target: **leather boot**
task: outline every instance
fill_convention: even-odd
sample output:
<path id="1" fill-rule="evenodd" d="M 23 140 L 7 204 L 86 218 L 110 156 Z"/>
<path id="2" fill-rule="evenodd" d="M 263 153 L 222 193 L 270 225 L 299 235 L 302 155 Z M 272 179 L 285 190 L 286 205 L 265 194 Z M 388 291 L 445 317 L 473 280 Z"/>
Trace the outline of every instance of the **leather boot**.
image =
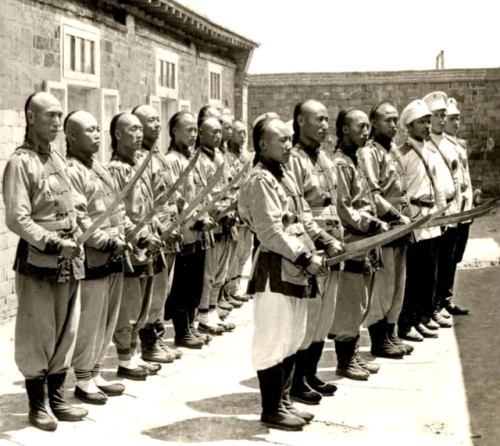
<path id="1" fill-rule="evenodd" d="M 356 339 L 355 348 L 355 355 L 354 359 L 358 366 L 367 371 L 371 374 L 376 374 L 380 371 L 380 366 L 377 364 L 365 361 L 359 353 L 359 340 L 360 336 L 359 335 L 354 339 Z"/>
<path id="2" fill-rule="evenodd" d="M 31 424 L 40 429 L 47 431 L 56 431 L 58 424 L 57 419 L 52 414 L 49 407 L 48 394 L 48 390 L 45 376 L 41 376 L 39 377 L 25 380 L 26 387 L 29 403 L 29 410 L 28 419 Z"/>
<path id="3" fill-rule="evenodd" d="M 306 381 L 312 389 L 324 396 L 333 396 L 338 387 L 331 383 L 326 383 L 317 377 L 317 370 L 322 354 L 325 342 L 322 342 L 316 342 L 310 345 L 307 351 L 306 360 L 307 358 L 306 367 Z"/>
<path id="4" fill-rule="evenodd" d="M 307 383 L 305 378 L 306 370 L 307 350 L 299 350 L 295 356 L 295 371 L 294 369 L 290 395 L 292 400 L 298 402 L 310 405 L 315 405 L 319 404 L 322 398 L 322 395 L 311 388 Z"/>
<path id="5" fill-rule="evenodd" d="M 400 359 L 406 354 L 406 350 L 391 343 L 387 335 L 387 323 L 385 318 L 367 327 L 368 329 L 371 340 L 371 354 L 374 356 L 393 359 Z"/>
<path id="6" fill-rule="evenodd" d="M 85 409 L 72 406 L 65 400 L 64 389 L 64 385 L 66 377 L 66 372 L 62 373 L 47 375 L 48 394 L 50 406 L 56 418 L 60 421 L 81 421 L 88 415 L 88 411 Z"/>
<path id="7" fill-rule="evenodd" d="M 399 338 L 409 341 L 414 342 L 422 342 L 424 338 L 423 337 L 416 329 L 415 326 L 399 326 L 398 328 L 398 332 Z"/>
<path id="8" fill-rule="evenodd" d="M 438 324 L 440 328 L 450 328 L 454 325 L 450 318 L 446 318 L 438 311 L 437 311 L 432 315 L 432 320 Z"/>
<path id="9" fill-rule="evenodd" d="M 184 347 L 194 349 L 201 349 L 204 344 L 204 342 L 193 335 L 189 327 L 189 315 L 187 311 L 181 310 L 177 310 L 172 317 L 174 327 L 175 331 L 175 337 L 174 341 L 176 346 Z"/>
<path id="10" fill-rule="evenodd" d="M 314 417 L 314 415 L 308 412 L 299 410 L 298 408 L 294 407 L 290 398 L 290 392 L 292 384 L 293 376 L 295 365 L 295 355 L 287 357 L 283 362 L 284 368 L 284 380 L 283 397 L 282 401 L 285 408 L 289 413 L 303 419 L 308 424 Z"/>
<path id="11" fill-rule="evenodd" d="M 414 350 L 414 347 L 410 345 L 406 344 L 405 344 L 398 338 L 396 334 L 395 327 L 396 324 L 391 324 L 387 323 L 386 328 L 387 326 L 387 336 L 392 344 L 402 348 L 405 349 L 407 355 L 411 354 Z"/>
<path id="12" fill-rule="evenodd" d="M 180 350 L 174 349 L 168 346 L 165 342 L 163 338 L 165 333 L 165 328 L 163 322 L 158 320 L 154 323 L 154 327 L 158 343 L 161 349 L 165 351 L 166 353 L 174 356 L 174 359 L 179 359 L 184 355 Z"/>
<path id="13" fill-rule="evenodd" d="M 341 341 L 335 340 L 335 347 L 337 358 L 337 363 L 336 374 L 354 380 L 367 380 L 371 376 L 369 372 L 358 365 L 355 360 L 355 348 L 357 340 L 355 337 L 354 339 L 347 341 Z"/>
<path id="14" fill-rule="evenodd" d="M 221 291 L 220 297 L 219 297 L 218 301 L 217 306 L 222 309 L 230 312 L 233 308 L 233 305 L 229 304 L 226 299 L 224 291 Z"/>
<path id="15" fill-rule="evenodd" d="M 196 317 L 196 310 L 191 310 L 193 311 L 189 311 L 189 328 L 192 334 L 196 337 L 204 342 L 204 344 L 208 344 L 213 340 L 213 336 L 209 334 L 204 334 L 200 333 L 196 327 L 194 322 Z"/>
<path id="16" fill-rule="evenodd" d="M 149 324 L 139 330 L 139 337 L 141 341 L 141 356 L 144 361 L 160 363 L 172 363 L 175 359 L 175 355 L 168 353 L 161 348 L 158 340 L 159 340 L 154 324 Z"/>
<path id="17" fill-rule="evenodd" d="M 452 304 L 447 305 L 446 307 L 446 311 L 451 315 L 468 315 L 470 310 L 466 308 L 463 308 L 457 305 L 450 303 Z"/>
<path id="18" fill-rule="evenodd" d="M 270 427 L 284 430 L 297 431 L 301 430 L 307 424 L 303 419 L 293 415 L 288 412 L 283 405 L 282 401 L 283 397 L 284 381 L 284 364 L 280 363 L 270 368 L 257 371 L 257 374 L 261 393 L 262 405 L 261 422 Z"/>

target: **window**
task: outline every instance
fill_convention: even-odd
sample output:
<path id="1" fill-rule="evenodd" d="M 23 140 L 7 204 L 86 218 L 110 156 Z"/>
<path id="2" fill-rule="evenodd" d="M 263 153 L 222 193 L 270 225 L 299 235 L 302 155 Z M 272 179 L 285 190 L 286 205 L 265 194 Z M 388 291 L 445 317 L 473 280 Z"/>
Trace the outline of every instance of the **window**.
<path id="1" fill-rule="evenodd" d="M 43 90 L 50 93 L 58 99 L 61 104 L 63 113 L 63 120 L 68 113 L 68 94 L 67 85 L 59 82 L 48 81 L 44 81 L 43 86 Z M 66 149 L 65 136 L 62 128 L 54 142 L 55 149 L 64 156 L 66 155 Z"/>
<path id="2" fill-rule="evenodd" d="M 219 107 L 222 106 L 222 87 L 221 83 L 222 75 L 222 67 L 216 64 L 208 63 L 209 79 L 209 102 L 211 105 Z"/>
<path id="3" fill-rule="evenodd" d="M 101 89 L 101 146 L 99 154 L 100 161 L 106 164 L 110 161 L 112 155 L 111 144 L 110 124 L 113 117 L 119 113 L 119 90 Z"/>
<path id="4" fill-rule="evenodd" d="M 155 96 L 148 96 L 148 104 L 155 108 L 160 118 L 160 122 L 162 128 L 159 140 L 157 145 L 163 153 L 165 153 L 169 143 L 169 120 L 177 111 L 178 106 L 177 101 L 169 99 L 162 98 Z"/>
<path id="5" fill-rule="evenodd" d="M 178 55 L 169 51 L 158 48 L 156 54 L 156 90 L 157 96 L 177 100 L 178 84 Z"/>
<path id="6" fill-rule="evenodd" d="M 63 18 L 61 27 L 62 61 L 62 80 L 76 85 L 91 87 L 98 87 L 100 83 L 100 33 L 97 28 L 76 21 Z"/>

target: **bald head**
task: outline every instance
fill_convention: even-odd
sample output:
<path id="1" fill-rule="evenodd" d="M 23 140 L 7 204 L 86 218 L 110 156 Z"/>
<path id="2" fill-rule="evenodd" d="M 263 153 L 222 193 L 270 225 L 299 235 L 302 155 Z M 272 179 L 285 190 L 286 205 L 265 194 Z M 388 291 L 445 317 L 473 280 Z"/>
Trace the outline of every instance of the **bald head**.
<path id="1" fill-rule="evenodd" d="M 221 140 L 222 132 L 221 125 L 218 119 L 213 117 L 204 120 L 201 124 L 199 129 L 199 133 L 201 145 L 210 148 L 215 148 L 219 147 Z"/>
<path id="2" fill-rule="evenodd" d="M 27 136 L 33 140 L 43 145 L 47 145 L 56 139 L 61 126 L 63 114 L 61 104 L 52 94 L 45 92 L 40 92 L 31 96 L 28 100 L 25 106 L 25 111 L 27 126 Z"/>
<path id="3" fill-rule="evenodd" d="M 260 140 L 260 158 L 266 160 L 276 162 L 282 164 L 287 164 L 290 158 L 292 146 L 292 134 L 290 129 L 284 122 L 279 119 L 272 119 L 264 128 L 261 133 Z"/>
<path id="4" fill-rule="evenodd" d="M 308 100 L 303 103 L 297 105 L 294 111 L 294 119 L 293 123 L 294 137 L 294 141 L 296 142 L 300 140 L 304 145 L 311 147 L 319 147 L 328 137 L 329 122 L 328 111 L 324 105 L 317 101 L 313 100 Z"/>
<path id="5" fill-rule="evenodd" d="M 347 112 L 345 115 L 342 124 L 342 132 L 343 136 L 342 140 L 345 146 L 356 148 L 362 147 L 366 144 L 369 135 L 370 125 L 367 114 L 360 110 L 353 109 Z"/>
<path id="6" fill-rule="evenodd" d="M 65 122 L 64 131 L 65 131 L 68 150 L 68 152 L 80 158 L 88 159 L 99 150 L 101 144 L 100 137 L 100 127 L 93 115 L 85 111 L 77 111 L 68 116 Z"/>
<path id="7" fill-rule="evenodd" d="M 149 105 L 142 105 L 135 108 L 133 113 L 140 121 L 143 127 L 143 142 L 148 148 L 152 148 L 157 142 L 160 136 L 161 132 L 161 126 L 159 114 L 155 108 Z"/>
<path id="8" fill-rule="evenodd" d="M 222 138 L 222 142 L 226 143 L 231 139 L 233 132 L 233 120 L 231 116 L 226 114 L 225 114 L 221 116 Z"/>
<path id="9" fill-rule="evenodd" d="M 390 139 L 394 138 L 396 135 L 399 122 L 399 114 L 396 108 L 391 104 L 387 102 L 382 102 L 371 111 L 370 116 L 370 122 L 373 128 L 372 132 L 375 138 Z"/>
<path id="10" fill-rule="evenodd" d="M 232 149 L 240 150 L 246 141 L 247 135 L 247 130 L 245 125 L 240 121 L 235 121 L 233 124 L 233 132 L 230 145 Z"/>
<path id="11" fill-rule="evenodd" d="M 116 143 L 114 146 L 118 152 L 127 155 L 133 154 L 136 150 L 141 149 L 143 133 L 143 127 L 138 117 L 129 113 L 123 113 L 114 118 L 111 129 L 112 137 Z"/>

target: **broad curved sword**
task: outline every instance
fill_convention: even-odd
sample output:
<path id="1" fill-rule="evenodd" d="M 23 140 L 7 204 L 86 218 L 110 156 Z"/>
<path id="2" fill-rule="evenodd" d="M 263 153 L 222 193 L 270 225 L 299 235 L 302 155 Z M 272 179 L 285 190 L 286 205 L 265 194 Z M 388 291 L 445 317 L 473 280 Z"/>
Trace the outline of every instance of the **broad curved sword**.
<path id="1" fill-rule="evenodd" d="M 419 219 L 407 225 L 397 227 L 387 232 L 345 245 L 345 252 L 342 254 L 333 258 L 325 259 L 325 266 L 332 266 L 334 265 L 350 259 L 362 253 L 387 244 L 419 228 L 424 224 L 440 216 L 451 206 L 449 205 L 433 213 Z"/>
<path id="2" fill-rule="evenodd" d="M 422 228 L 428 228 L 438 226 L 443 226 L 469 221 L 482 216 L 488 213 L 495 205 L 500 199 L 500 195 L 479 206 L 466 211 L 433 219 L 425 224 Z"/>
<path id="3" fill-rule="evenodd" d="M 108 208 L 107 208 L 105 212 L 101 214 L 83 234 L 78 238 L 77 243 L 80 244 L 84 244 L 92 235 L 104 222 L 114 211 L 120 203 L 126 196 L 130 190 L 139 179 L 147 167 L 148 164 L 151 160 L 154 153 L 153 150 L 150 150 L 147 156 L 139 167 L 134 175 L 131 179 L 125 186 Z"/>
<path id="4" fill-rule="evenodd" d="M 160 199 L 166 203 L 176 191 L 180 186 L 184 180 L 194 168 L 199 156 L 201 152 L 200 150 L 197 150 L 187 166 L 182 172 L 179 177 L 169 189 L 165 196 L 161 196 L 156 199 Z M 132 231 L 131 231 L 126 239 L 126 243 L 132 241 L 134 238 L 141 230 L 154 216 L 158 211 L 155 205 L 137 224 Z"/>

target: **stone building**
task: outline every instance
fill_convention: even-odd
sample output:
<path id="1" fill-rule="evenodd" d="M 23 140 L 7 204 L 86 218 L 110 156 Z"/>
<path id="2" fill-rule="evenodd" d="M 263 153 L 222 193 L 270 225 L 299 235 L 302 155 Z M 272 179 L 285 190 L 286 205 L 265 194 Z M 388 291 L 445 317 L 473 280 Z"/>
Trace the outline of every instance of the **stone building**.
<path id="1" fill-rule="evenodd" d="M 84 109 L 94 114 L 101 126 L 103 144 L 99 156 L 106 163 L 109 159 L 109 122 L 118 111 L 128 111 L 138 104 L 150 103 L 160 114 L 163 128 L 161 139 L 162 146 L 168 144 L 168 120 L 173 113 L 185 109 L 197 112 L 202 105 L 209 104 L 229 109 L 237 118 L 247 120 L 247 70 L 257 43 L 217 24 L 208 18 L 173 0 L 0 0 L 0 175 L 2 175 L 7 160 L 15 149 L 23 140 L 25 131 L 24 102 L 32 92 L 44 90 L 52 93 L 61 101 L 65 113 L 73 110 Z M 18 238 L 8 231 L 5 225 L 3 200 L 0 200 L 0 321 L 15 315 L 16 303 L 12 266 Z M 57 143 L 64 150 L 62 133 Z"/>

